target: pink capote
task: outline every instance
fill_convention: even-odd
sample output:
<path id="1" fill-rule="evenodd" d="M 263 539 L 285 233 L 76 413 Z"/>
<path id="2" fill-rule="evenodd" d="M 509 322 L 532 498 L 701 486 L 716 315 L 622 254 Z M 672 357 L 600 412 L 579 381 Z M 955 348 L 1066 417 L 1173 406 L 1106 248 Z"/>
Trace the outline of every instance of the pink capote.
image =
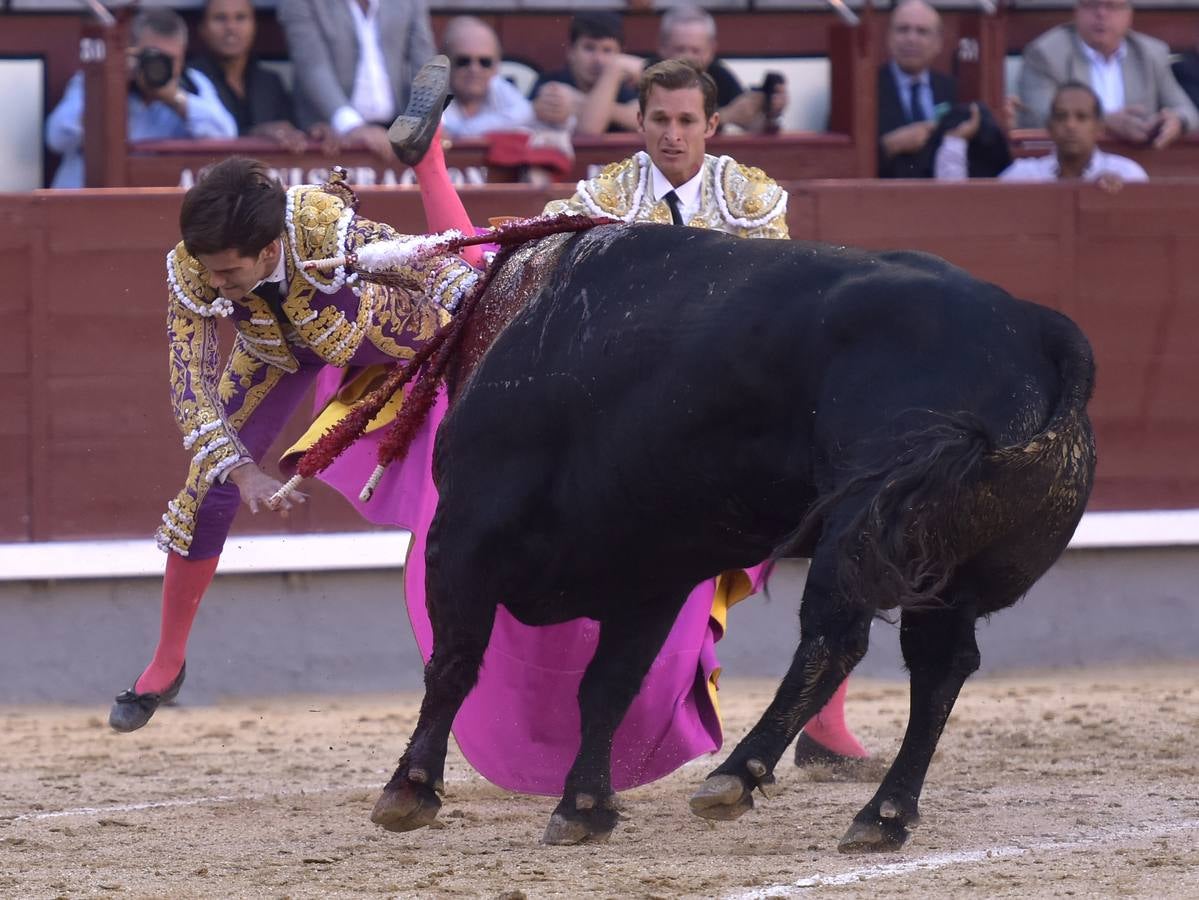
<path id="1" fill-rule="evenodd" d="M 585 617 L 553 626 L 533 627 L 521 624 L 501 604 L 478 680 L 456 717 L 452 731 L 467 761 L 488 780 L 509 790 L 559 796 L 581 741 L 577 693 L 583 671 L 594 654 L 600 626 Z M 714 645 L 722 633 L 722 625 L 712 615 L 716 578 L 698 585 L 691 593 L 632 706 L 615 734 L 612 759 L 613 788 L 620 791 L 660 779 L 693 758 L 720 749 L 723 734 L 713 691 L 719 667 Z M 427 663 L 432 650 L 432 634 L 425 602 L 425 538 L 436 507 L 437 493 L 431 474 L 434 435 L 446 412 L 446 399 L 443 391 L 404 460 L 392 463 L 369 503 L 358 500 L 359 493 L 375 465 L 378 442 L 386 428 L 366 434 L 319 477 L 341 492 L 368 521 L 409 529 L 412 535 L 404 575 L 407 610 L 419 648 Z M 316 410 L 321 411 L 340 385 L 344 371 L 327 367 L 317 381 Z M 762 566 L 748 573 L 756 590 Z"/>

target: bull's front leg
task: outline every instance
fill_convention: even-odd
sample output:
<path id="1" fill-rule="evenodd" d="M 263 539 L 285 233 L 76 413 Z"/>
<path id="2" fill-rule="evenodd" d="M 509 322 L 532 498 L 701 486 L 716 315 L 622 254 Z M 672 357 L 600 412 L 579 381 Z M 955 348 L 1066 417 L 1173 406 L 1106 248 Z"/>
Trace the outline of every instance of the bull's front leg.
<path id="1" fill-rule="evenodd" d="M 612 788 L 611 763 L 613 736 L 640 689 L 643 679 L 663 646 L 681 607 L 681 598 L 648 600 L 644 605 L 629 603 L 622 608 L 624 618 L 602 621 L 597 649 L 582 678 L 578 695 L 581 731 L 580 749 L 566 778 L 563 796 L 550 818 L 543 839 L 547 845 L 569 845 L 607 839 L 619 819 Z"/>
<path id="2" fill-rule="evenodd" d="M 454 719 L 467 695 L 476 683 L 496 613 L 495 603 L 488 601 L 489 593 L 476 583 L 453 590 L 444 586 L 439 566 L 430 566 L 427 582 L 428 606 L 433 635 L 433 652 L 425 670 L 425 690 L 416 727 L 392 777 L 385 786 L 372 811 L 371 821 L 387 830 L 401 832 L 426 826 L 436 818 L 441 806 L 440 794 L 444 793 L 444 769 L 449 736 Z"/>
<path id="3" fill-rule="evenodd" d="M 903 611 L 900 635 L 902 654 L 911 675 L 909 722 L 900 751 L 873 798 L 858 814 L 837 847 L 843 852 L 895 850 L 902 846 L 919 821 L 918 800 L 940 736 L 964 682 L 979 666 L 980 658 L 975 635 L 974 605 L 950 594 L 948 608 Z"/>
<path id="4" fill-rule="evenodd" d="M 817 555 L 810 570 L 800 610 L 801 640 L 789 668 L 775 696 L 759 721 L 719 767 L 712 771 L 690 800 L 691 811 L 702 817 L 717 820 L 734 820 L 753 807 L 752 791 L 757 788 L 767 794 L 774 782 L 774 768 L 803 725 L 825 705 L 866 651 L 873 608 L 852 605 L 837 588 L 834 566 Z"/>

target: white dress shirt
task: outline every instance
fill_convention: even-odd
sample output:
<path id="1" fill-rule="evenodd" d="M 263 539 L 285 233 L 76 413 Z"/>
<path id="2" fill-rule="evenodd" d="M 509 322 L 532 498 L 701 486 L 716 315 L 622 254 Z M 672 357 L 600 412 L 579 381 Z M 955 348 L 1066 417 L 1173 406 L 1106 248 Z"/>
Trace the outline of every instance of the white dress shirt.
<path id="1" fill-rule="evenodd" d="M 1096 147 L 1082 176 L 1083 181 L 1093 182 L 1104 174 L 1114 174 L 1126 182 L 1143 182 L 1148 180 L 1148 175 L 1138 163 L 1125 157 L 1104 152 Z M 937 180 L 960 181 L 968 179 L 968 142 L 960 137 L 947 134 L 938 149 L 934 164 L 934 176 Z M 1060 180 L 1060 168 L 1055 152 L 1046 156 L 1016 159 L 997 177 L 1001 180 L 1011 182 L 1050 182 Z"/>
<path id="2" fill-rule="evenodd" d="M 534 121 L 533 107 L 517 87 L 497 73 L 489 82 L 487 96 L 476 113 L 467 117 L 456 100 L 452 101 L 442 114 L 442 124 L 447 134 L 453 138 L 464 138 L 479 137 L 492 132 L 531 127 Z"/>
<path id="3" fill-rule="evenodd" d="M 698 173 L 688 181 L 675 188 L 663 173 L 650 161 L 652 197 L 656 201 L 662 201 L 667 193 L 674 191 L 679 200 L 679 211 L 683 224 L 687 224 L 700 207 L 702 184 L 704 170 L 702 164 Z"/>
<path id="4" fill-rule="evenodd" d="M 1122 42 L 1111 58 L 1107 58 L 1082 42 L 1082 49 L 1090 64 L 1091 85 L 1100 99 L 1104 114 L 1123 109 L 1125 105 L 1125 90 L 1123 78 L 1122 63 L 1127 53 L 1126 43 Z"/>
<path id="5" fill-rule="evenodd" d="M 368 10 L 364 14 L 357 0 L 343 0 L 349 8 L 353 20 L 359 48 L 359 53 L 350 104 L 335 111 L 331 119 L 331 125 L 338 134 L 344 134 L 366 122 L 382 123 L 391 121 L 396 115 L 395 97 L 381 48 L 378 26 L 378 19 L 380 0 L 368 0 Z"/>
<path id="6" fill-rule="evenodd" d="M 1081 177 L 1083 181 L 1091 182 L 1106 174 L 1116 175 L 1126 182 L 1143 182 L 1148 180 L 1148 175 L 1140 165 L 1131 159 L 1114 154 L 1106 153 L 1096 147 L 1088 164 Z M 1041 182 L 1058 180 L 1060 176 L 1060 168 L 1055 152 L 1043 157 L 1018 159 L 999 175 L 1000 180 L 1007 181 Z"/>

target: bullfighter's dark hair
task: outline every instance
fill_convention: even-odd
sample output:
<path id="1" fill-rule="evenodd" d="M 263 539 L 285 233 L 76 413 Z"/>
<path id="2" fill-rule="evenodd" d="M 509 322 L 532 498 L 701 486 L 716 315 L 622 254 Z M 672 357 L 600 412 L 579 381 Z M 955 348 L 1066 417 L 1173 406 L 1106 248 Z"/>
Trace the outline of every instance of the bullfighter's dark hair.
<path id="1" fill-rule="evenodd" d="M 639 84 L 639 106 L 641 113 L 645 113 L 649 93 L 652 87 L 656 86 L 666 90 L 697 88 L 702 92 L 705 118 L 709 119 L 715 114 L 717 107 L 717 90 L 712 77 L 686 60 L 678 59 L 667 59 L 652 65 L 643 71 Z"/>
<path id="2" fill-rule="evenodd" d="M 1079 91 L 1088 94 L 1094 104 L 1094 114 L 1097 119 L 1103 119 L 1103 110 L 1101 98 L 1090 85 L 1079 81 L 1067 81 L 1059 86 L 1055 91 L 1050 106 L 1050 119 L 1052 115 L 1052 111 L 1056 105 L 1059 97 L 1066 91 Z"/>
<path id="3" fill-rule="evenodd" d="M 612 38 L 623 45 L 623 23 L 621 17 L 616 13 L 597 11 L 588 11 L 575 14 L 571 20 L 569 34 L 569 42 L 573 45 L 581 36 L 596 39 Z"/>
<path id="4" fill-rule="evenodd" d="M 240 257 L 255 257 L 283 233 L 286 194 L 282 186 L 262 162 L 244 157 L 232 157 L 212 166 L 185 195 L 180 214 L 180 230 L 187 251 L 192 255 L 217 253 L 230 249 L 235 249 Z"/>

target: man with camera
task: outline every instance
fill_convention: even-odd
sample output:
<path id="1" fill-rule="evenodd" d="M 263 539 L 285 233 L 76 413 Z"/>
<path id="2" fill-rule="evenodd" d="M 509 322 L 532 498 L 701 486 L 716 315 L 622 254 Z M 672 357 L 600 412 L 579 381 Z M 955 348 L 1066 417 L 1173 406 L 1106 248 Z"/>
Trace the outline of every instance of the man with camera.
<path id="1" fill-rule="evenodd" d="M 211 81 L 197 70 L 183 67 L 187 44 L 187 28 L 181 16 L 166 8 L 150 8 L 136 14 L 130 26 L 129 68 L 130 74 L 127 120 L 127 136 L 130 141 L 176 138 L 232 138 L 237 136 L 237 125 L 232 115 L 224 108 Z M 47 120 L 46 141 L 50 149 L 64 156 L 51 185 L 55 188 L 79 188 L 84 186 L 83 132 L 84 84 L 82 72 L 76 72 L 68 82 L 64 95 Z"/>

